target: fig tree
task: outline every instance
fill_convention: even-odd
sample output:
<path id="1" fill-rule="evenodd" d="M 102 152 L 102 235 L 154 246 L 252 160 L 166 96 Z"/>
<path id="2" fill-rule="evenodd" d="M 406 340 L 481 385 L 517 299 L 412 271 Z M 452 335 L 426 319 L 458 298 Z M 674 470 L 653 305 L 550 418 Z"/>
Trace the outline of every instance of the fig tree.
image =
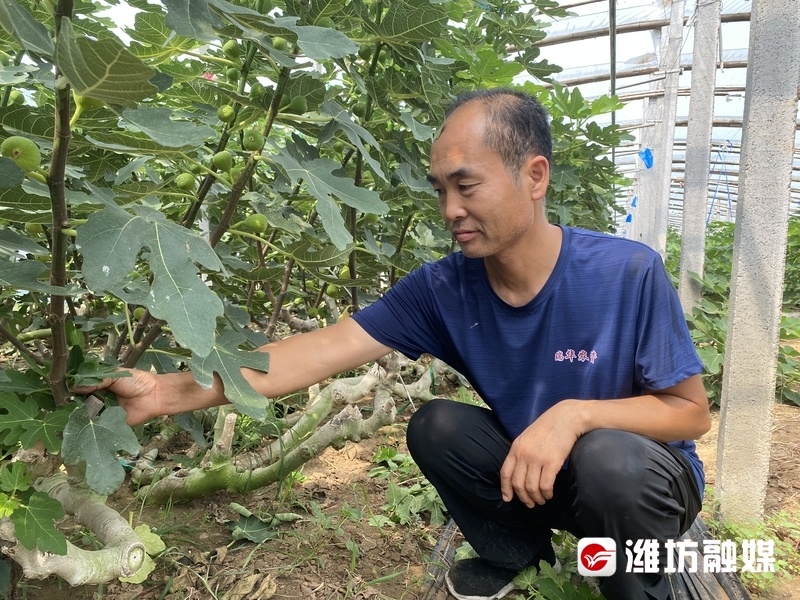
<path id="1" fill-rule="evenodd" d="M 41 165 L 41 154 L 37 145 L 30 139 L 20 136 L 11 136 L 2 142 L 0 146 L 0 155 L 10 158 L 15 162 L 17 166 L 27 173 L 35 170 Z"/>
<path id="2" fill-rule="evenodd" d="M 226 69 L 226 78 L 231 82 L 238 82 L 240 75 L 240 70 L 234 67 Z"/>

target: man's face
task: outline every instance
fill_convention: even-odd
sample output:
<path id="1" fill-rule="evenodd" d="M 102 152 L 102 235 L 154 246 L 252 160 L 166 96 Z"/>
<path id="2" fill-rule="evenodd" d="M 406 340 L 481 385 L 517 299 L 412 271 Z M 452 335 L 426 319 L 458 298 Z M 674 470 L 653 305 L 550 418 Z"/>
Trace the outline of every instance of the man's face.
<path id="1" fill-rule="evenodd" d="M 483 144 L 485 119 L 484 112 L 480 102 L 472 102 L 461 106 L 448 118 L 439 137 L 433 143 L 430 159 L 431 164 L 429 178 L 438 197 L 440 211 L 446 224 L 460 245 L 463 253 L 471 258 L 488 257 L 512 250 L 534 222 L 534 208 L 526 178 L 521 175 L 518 181 L 510 175 L 498 153 Z"/>

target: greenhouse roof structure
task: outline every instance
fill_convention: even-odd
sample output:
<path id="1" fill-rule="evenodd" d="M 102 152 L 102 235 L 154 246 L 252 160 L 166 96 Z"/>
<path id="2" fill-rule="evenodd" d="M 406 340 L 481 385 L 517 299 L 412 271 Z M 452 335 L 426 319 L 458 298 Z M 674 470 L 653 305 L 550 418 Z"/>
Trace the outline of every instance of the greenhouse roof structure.
<path id="1" fill-rule="evenodd" d="M 619 224 L 623 232 L 642 193 L 638 183 L 644 166 L 639 154 L 647 146 L 646 131 L 654 125 L 652 118 L 648 118 L 648 102 L 665 95 L 663 83 L 669 71 L 664 67 L 672 5 L 671 1 L 619 0 L 615 3 L 602 0 L 560 1 L 561 6 L 570 10 L 573 16 L 552 20 L 547 38 L 540 43 L 543 58 L 563 67 L 563 71 L 554 76 L 554 81 L 567 86 L 577 86 L 587 98 L 614 92 L 626 105 L 613 116 L 615 122 L 633 133 L 634 141 L 614 154 L 615 163 L 634 183 L 625 191 Z M 739 168 L 750 27 L 751 2 L 746 0 L 721 0 L 719 23 L 719 45 L 715 51 L 717 66 L 715 74 L 706 220 L 734 220 L 738 195 Z M 685 0 L 678 61 L 677 93 L 669 201 L 669 225 L 681 229 L 686 149 L 695 43 L 697 0 Z M 800 214 L 800 118 L 798 118 L 790 198 L 790 214 Z"/>

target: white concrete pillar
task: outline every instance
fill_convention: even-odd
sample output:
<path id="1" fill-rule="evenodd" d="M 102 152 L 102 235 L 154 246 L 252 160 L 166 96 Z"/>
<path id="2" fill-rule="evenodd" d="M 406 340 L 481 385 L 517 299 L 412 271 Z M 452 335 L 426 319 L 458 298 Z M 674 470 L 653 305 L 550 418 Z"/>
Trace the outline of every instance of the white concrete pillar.
<path id="1" fill-rule="evenodd" d="M 762 518 L 768 477 L 772 413 L 775 383 L 788 216 L 800 77 L 800 1 L 754 0 L 752 4 L 742 149 L 734 244 L 731 298 L 728 320 L 717 463 L 716 490 L 723 518 L 744 522 Z"/>
<path id="2" fill-rule="evenodd" d="M 704 264 L 705 226 L 707 204 L 713 116 L 714 112 L 714 92 L 720 21 L 721 0 L 698 0 L 694 30 L 693 59 L 691 75 L 691 90 L 687 132 L 681 246 L 679 293 L 684 312 L 689 312 L 700 303 L 702 286 L 690 276 L 690 272 L 703 276 Z"/>
<path id="3" fill-rule="evenodd" d="M 670 7 L 670 23 L 661 33 L 658 48 L 662 79 L 654 83 L 654 89 L 664 88 L 664 97 L 658 95 L 646 101 L 645 122 L 648 126 L 642 134 L 642 149 L 651 149 L 654 164 L 648 170 L 641 162 L 638 171 L 639 191 L 637 209 L 633 215 L 629 237 L 645 243 L 664 255 L 666 251 L 666 238 L 669 210 L 669 198 L 672 169 L 672 158 L 677 102 L 678 83 L 680 72 L 680 53 L 683 41 L 683 21 L 685 5 L 684 0 L 674 0 L 664 3 Z"/>

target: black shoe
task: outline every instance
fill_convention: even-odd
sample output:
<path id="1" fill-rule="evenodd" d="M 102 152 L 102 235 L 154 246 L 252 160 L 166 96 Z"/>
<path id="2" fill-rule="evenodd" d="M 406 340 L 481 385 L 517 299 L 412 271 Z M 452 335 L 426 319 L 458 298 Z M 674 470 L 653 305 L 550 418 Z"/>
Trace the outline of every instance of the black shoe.
<path id="1" fill-rule="evenodd" d="M 477 557 L 462 560 L 455 562 L 446 575 L 446 584 L 451 595 L 459 600 L 498 600 L 517 588 L 513 581 L 519 571 L 494 566 L 482 559 Z"/>

